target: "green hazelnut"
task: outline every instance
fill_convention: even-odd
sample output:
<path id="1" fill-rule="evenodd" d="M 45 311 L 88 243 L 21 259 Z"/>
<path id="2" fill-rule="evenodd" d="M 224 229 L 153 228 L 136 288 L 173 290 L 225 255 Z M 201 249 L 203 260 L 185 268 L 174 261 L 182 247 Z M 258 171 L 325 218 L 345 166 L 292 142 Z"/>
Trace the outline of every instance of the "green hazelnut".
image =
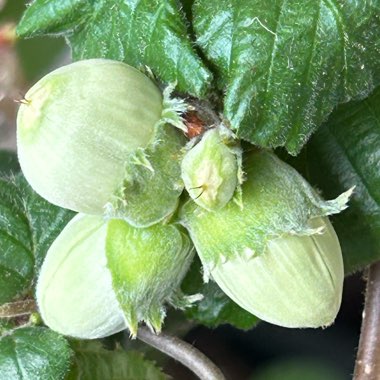
<path id="1" fill-rule="evenodd" d="M 242 188 L 242 208 L 233 202 L 228 203 L 223 209 L 209 212 L 191 202 L 186 203 L 181 212 L 182 223 L 188 229 L 204 267 L 205 281 L 211 276 L 226 294 L 243 308 L 264 320 L 281 326 L 292 327 L 312 327 L 327 326 L 334 321 L 340 306 L 344 274 L 341 250 L 334 230 L 326 216 L 345 209 L 351 190 L 332 201 L 323 201 L 307 182 L 291 167 L 278 159 L 274 154 L 267 151 L 256 150 L 249 153 L 244 160 L 247 179 Z"/>
<path id="2" fill-rule="evenodd" d="M 153 82 L 141 72 L 132 67 L 120 62 L 102 59 L 89 59 L 62 67 L 45 76 L 28 91 L 18 113 L 17 127 L 18 156 L 23 173 L 35 191 L 53 204 L 79 212 L 96 215 L 104 215 L 120 217 L 137 226 L 146 226 L 154 224 L 174 211 L 183 188 L 182 182 L 178 180 L 180 173 L 180 152 L 185 140 L 174 128 L 165 124 L 170 121 L 168 117 L 167 101 Z M 160 165 L 162 161 L 170 162 L 166 166 Z M 173 124 L 178 123 L 173 116 Z"/>
<path id="3" fill-rule="evenodd" d="M 107 232 L 107 226 L 100 217 L 79 215 L 70 222 L 56 239 L 48 251 L 39 275 L 36 291 L 36 297 L 40 313 L 46 325 L 60 333 L 79 338 L 100 338 L 118 332 L 127 327 L 121 310 L 112 287 L 112 278 L 107 266 L 107 262 L 103 246 Z"/>
<path id="4" fill-rule="evenodd" d="M 226 146 L 232 140 L 223 135 L 221 128 L 214 128 L 205 132 L 200 142 L 190 149 L 184 157 L 181 167 L 182 177 L 186 189 L 195 203 L 208 210 L 216 210 L 222 208 L 231 200 L 238 185 L 238 172 L 239 170 L 237 156 L 232 147 Z"/>
<path id="5" fill-rule="evenodd" d="M 289 235 L 270 240 L 265 253 L 254 258 L 248 258 L 243 255 L 238 255 L 211 270 L 211 276 L 225 293 L 242 307 L 262 319 L 274 324 L 286 327 L 317 327 L 330 325 L 334 320 L 340 308 L 344 274 L 339 242 L 334 230 L 328 218 L 315 218 L 310 221 L 310 228 L 324 229 L 318 234 L 301 236 Z"/>
<path id="6" fill-rule="evenodd" d="M 179 290 L 179 286 L 192 260 L 193 252 L 189 238 L 174 225 L 157 225 L 143 229 L 133 227 L 123 220 L 111 220 L 104 222 L 101 217 L 79 214 L 69 223 L 53 243 L 48 252 L 39 275 L 36 292 L 38 306 L 43 320 L 48 327 L 62 334 L 84 339 L 92 339 L 104 337 L 129 327 L 132 336 L 136 335 L 138 322 L 143 321 L 155 331 L 159 332 L 165 315 L 165 303 L 168 302 L 179 307 L 185 306 L 200 297 L 183 297 Z"/>

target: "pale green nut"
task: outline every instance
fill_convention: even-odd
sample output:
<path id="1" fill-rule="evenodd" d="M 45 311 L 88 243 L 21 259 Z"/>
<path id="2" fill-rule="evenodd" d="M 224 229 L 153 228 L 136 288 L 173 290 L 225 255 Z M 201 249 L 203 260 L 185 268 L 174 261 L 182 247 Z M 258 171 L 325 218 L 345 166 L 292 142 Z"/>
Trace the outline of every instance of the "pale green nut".
<path id="1" fill-rule="evenodd" d="M 175 225 L 157 225 L 143 229 L 130 226 L 127 222 L 120 220 L 103 221 L 101 217 L 78 214 L 69 223 L 53 243 L 48 252 L 39 275 L 36 292 L 38 306 L 43 320 L 47 326 L 61 334 L 83 339 L 94 339 L 107 336 L 128 328 L 132 336 L 136 335 L 139 321 L 143 321 L 155 331 L 159 332 L 165 316 L 165 303 L 169 302 L 174 306 L 183 307 L 200 298 L 196 296 L 185 297 L 180 293 L 179 286 L 193 258 L 193 252 L 189 238 Z"/>
<path id="2" fill-rule="evenodd" d="M 339 242 L 331 224 L 327 218 L 315 218 L 310 221 L 310 228 L 323 228 L 323 233 L 306 236 L 294 236 L 290 235 L 270 240 L 266 252 L 256 258 L 250 259 L 242 255 L 231 259 L 211 270 L 211 275 L 225 293 L 242 307 L 258 317 L 268 322 L 285 327 L 317 327 L 330 325 L 334 320 L 340 308 L 344 272 Z"/>
<path id="3" fill-rule="evenodd" d="M 222 208 L 231 200 L 238 185 L 238 164 L 236 155 L 231 148 L 225 144 L 218 128 L 214 128 L 207 131 L 202 137 L 201 141 L 189 150 L 184 157 L 181 167 L 182 177 L 186 189 L 193 200 L 200 206 L 208 210 L 216 210 Z"/>
<path id="4" fill-rule="evenodd" d="M 323 201 L 307 182 L 291 167 L 278 159 L 272 152 L 257 150 L 249 153 L 244 162 L 247 178 L 242 187 L 242 210 L 237 204 L 230 202 L 221 210 L 208 212 L 191 202 L 187 203 L 181 211 L 182 224 L 188 229 L 204 267 L 205 280 L 211 277 L 232 300 L 251 313 L 266 321 L 285 327 L 317 327 L 330 325 L 334 320 L 340 307 L 344 274 L 342 256 L 339 242 L 327 215 L 344 210 L 352 189 L 332 201 Z"/>
<path id="5" fill-rule="evenodd" d="M 112 287 L 112 278 L 108 269 L 104 246 L 107 232 L 107 227 L 100 217 L 77 215 L 63 230 L 53 243 L 48 252 L 41 269 L 37 283 L 36 296 L 40 313 L 46 325 L 52 329 L 62 334 L 83 339 L 92 339 L 104 337 L 122 330 L 127 327 L 123 314 Z"/>
<path id="6" fill-rule="evenodd" d="M 123 218 L 136 226 L 145 226 L 153 224 L 171 214 L 176 208 L 178 199 L 184 185 L 178 179 L 180 175 L 180 151 L 184 143 L 183 135 L 164 123 L 171 120 L 160 118 L 165 114 L 164 99 L 160 91 L 152 81 L 137 69 L 120 62 L 103 59 L 89 59 L 62 67 L 45 76 L 28 91 L 20 107 L 17 120 L 17 139 L 19 160 L 24 175 L 35 191 L 53 204 L 79 212 L 96 215 L 106 214 Z M 158 165 L 162 161 L 169 161 L 171 165 Z M 142 207 L 141 199 L 146 201 Z"/>

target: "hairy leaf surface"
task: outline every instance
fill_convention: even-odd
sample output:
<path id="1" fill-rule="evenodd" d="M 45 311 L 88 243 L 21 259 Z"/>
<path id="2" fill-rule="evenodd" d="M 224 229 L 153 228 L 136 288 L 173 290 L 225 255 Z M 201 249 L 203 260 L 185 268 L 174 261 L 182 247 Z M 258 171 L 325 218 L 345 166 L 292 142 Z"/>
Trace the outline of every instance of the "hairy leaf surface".
<path id="1" fill-rule="evenodd" d="M 211 75 L 193 49 L 187 34 L 184 16 L 176 0 L 117 0 L 111 2 L 107 0 L 35 0 L 27 9 L 18 27 L 18 34 L 23 37 L 29 37 L 50 34 L 64 35 L 70 43 L 74 60 L 93 58 L 106 58 L 123 61 L 135 67 L 149 66 L 158 77 L 165 82 L 177 82 L 180 90 L 199 96 L 204 95 L 211 80 Z"/>
<path id="2" fill-rule="evenodd" d="M 0 338 L 0 379 L 5 380 L 63 380 L 70 367 L 72 352 L 66 339 L 54 332 L 46 328 L 38 327 L 24 328 L 15 330 L 11 333 Z"/>
<path id="3" fill-rule="evenodd" d="M 325 198 L 338 194 L 351 187 L 356 186 L 348 209 L 332 218 L 333 225 L 337 232 L 341 243 L 344 257 L 346 274 L 361 269 L 380 258 L 380 87 L 369 98 L 361 101 L 353 102 L 340 106 L 331 116 L 326 124 L 321 127 L 301 154 L 295 161 L 296 166 L 302 171 L 309 181 L 320 189 Z"/>
<path id="4" fill-rule="evenodd" d="M 310 135 L 325 119 L 337 104 L 355 98 L 363 98 L 379 83 L 380 61 L 380 2 L 376 0 L 351 1 L 339 0 L 299 0 L 295 1 L 277 0 L 269 2 L 265 0 L 197 0 L 194 9 L 194 23 L 198 44 L 214 66 L 218 75 L 220 88 L 225 91 L 224 106 L 225 116 L 240 137 L 260 146 L 269 147 L 285 146 L 290 153 L 297 154 Z"/>
<path id="5" fill-rule="evenodd" d="M 28 291 L 51 243 L 75 213 L 53 206 L 36 194 L 27 183 L 23 176 L 20 174 L 15 177 L 5 179 L 0 177 L 0 304 L 8 302 Z"/>
<path id="6" fill-rule="evenodd" d="M 73 343 L 73 348 L 75 352 L 74 363 L 69 375 L 65 380 L 103 380 L 112 379 L 135 380 L 139 379 L 160 380 L 164 380 L 168 379 L 154 363 L 144 359 L 143 354 L 133 351 L 123 351 L 119 349 L 112 351 L 104 349 L 99 342 L 95 341 L 82 342 Z"/>

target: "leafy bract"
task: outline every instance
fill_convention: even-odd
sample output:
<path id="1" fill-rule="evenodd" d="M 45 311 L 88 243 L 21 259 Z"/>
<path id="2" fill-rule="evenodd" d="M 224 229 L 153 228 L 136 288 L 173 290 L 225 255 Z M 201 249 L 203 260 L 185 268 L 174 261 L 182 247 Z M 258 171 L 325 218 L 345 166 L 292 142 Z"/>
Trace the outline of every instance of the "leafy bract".
<path id="1" fill-rule="evenodd" d="M 194 27 L 199 45 L 216 69 L 220 87 L 225 91 L 224 112 L 226 118 L 239 137 L 264 147 L 285 146 L 290 153 L 296 154 L 314 130 L 322 123 L 337 104 L 355 98 L 363 98 L 379 83 L 380 63 L 380 34 L 379 1 L 309 0 L 305 1 L 267 0 L 197 0 L 194 9 Z"/>
<path id="2" fill-rule="evenodd" d="M 15 177 L 6 179 L 0 177 L 0 304 L 8 302 L 26 293 L 29 289 L 36 274 L 51 243 L 74 214 L 70 211 L 59 208 L 50 204 L 35 193 L 27 183 L 23 176 L 20 174 Z"/>
<path id="3" fill-rule="evenodd" d="M 136 67 L 149 66 L 158 77 L 165 82 L 177 82 L 180 90 L 199 96 L 204 95 L 210 83 L 211 75 L 193 49 L 187 34 L 184 17 L 176 0 L 118 0 L 110 2 L 106 0 L 35 0 L 27 9 L 18 27 L 17 33 L 23 37 L 29 37 L 47 34 L 56 34 L 66 36 L 71 45 L 74 60 L 93 58 L 107 58 L 123 61 Z"/>
<path id="4" fill-rule="evenodd" d="M 380 87 L 369 98 L 361 101 L 353 102 L 340 106 L 331 116 L 326 124 L 321 127 L 301 154 L 296 160 L 296 164 L 312 184 L 316 185 L 321 190 L 325 198 L 356 185 L 348 210 L 331 218 L 341 242 L 345 265 L 346 274 L 361 269 L 373 262 L 380 259 Z"/>
<path id="5" fill-rule="evenodd" d="M 191 308 L 185 309 L 185 315 L 189 318 L 194 320 L 206 326 L 214 328 L 223 324 L 229 324 L 241 329 L 249 329 L 254 327 L 260 320 L 255 316 L 243 309 L 231 300 L 219 287 L 213 280 L 205 284 L 202 279 L 201 266 L 199 259 L 194 261 L 182 285 L 182 289 L 186 292 L 191 293 L 198 293 L 202 294 L 204 298 L 199 302 L 195 303 Z"/>
<path id="6" fill-rule="evenodd" d="M 156 224 L 148 228 L 134 228 L 122 220 L 109 220 L 107 227 L 106 248 L 107 265 L 111 274 L 113 288 L 120 306 L 124 313 L 125 322 L 132 336 L 136 335 L 139 321 L 143 321 L 156 332 L 160 332 L 166 314 L 164 303 L 169 303 L 175 306 L 184 306 L 179 291 L 179 286 L 187 271 L 193 259 L 193 252 L 190 240 L 177 226 L 169 224 Z M 188 304 L 185 297 L 184 304 Z"/>
<path id="7" fill-rule="evenodd" d="M 98 341 L 75 342 L 72 345 L 75 352 L 74 363 L 70 372 L 65 380 L 105 380 L 112 379 L 135 380 L 139 379 L 160 380 L 164 380 L 168 378 L 161 371 L 152 361 L 145 360 L 142 354 L 134 351 L 123 351 L 119 349 L 112 351 L 104 349 Z"/>
<path id="8" fill-rule="evenodd" d="M 9 334 L 0 338 L 0 379 L 5 380 L 63 380 L 70 367 L 72 352 L 68 343 L 65 338 L 47 328 L 37 327 L 32 328 L 23 328 L 15 330 Z"/>
<path id="9" fill-rule="evenodd" d="M 180 166 L 183 145 L 185 139 L 170 125 L 165 125 L 158 127 L 155 133 L 154 142 L 150 144 L 144 149 L 138 149 L 130 154 L 125 165 L 125 176 L 120 190 L 118 190 L 113 206 L 108 212 L 108 217 L 118 217 L 119 215 L 132 225 L 138 227 L 146 227 L 154 224 L 167 217 L 175 211 L 178 205 L 178 199 L 183 189 L 183 184 L 180 178 L 181 171 Z"/>

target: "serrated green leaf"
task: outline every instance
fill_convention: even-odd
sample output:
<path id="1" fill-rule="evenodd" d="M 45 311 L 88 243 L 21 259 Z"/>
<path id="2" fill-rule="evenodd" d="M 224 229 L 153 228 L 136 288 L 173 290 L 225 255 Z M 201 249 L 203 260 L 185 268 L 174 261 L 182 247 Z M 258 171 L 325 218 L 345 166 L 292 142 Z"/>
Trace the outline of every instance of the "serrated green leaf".
<path id="1" fill-rule="evenodd" d="M 33 278 L 34 270 L 34 261 L 31 235 L 28 222 L 23 211 L 23 203 L 21 198 L 19 197 L 17 185 L 10 180 L 0 179 L 0 304 L 10 301 L 28 290 Z"/>
<path id="2" fill-rule="evenodd" d="M 0 379 L 5 380 L 62 380 L 70 368 L 70 364 L 72 352 L 68 343 L 65 338 L 47 328 L 37 327 L 31 328 L 22 328 L 14 330 L 13 332 L 0 338 Z"/>
<path id="3" fill-rule="evenodd" d="M 70 211 L 59 208 L 50 204 L 37 195 L 29 186 L 23 176 L 21 174 L 9 179 L 0 179 L 0 304 L 8 302 L 24 294 L 30 289 L 34 276 L 38 271 L 48 248 L 58 234 L 74 214 Z"/>
<path id="4" fill-rule="evenodd" d="M 107 0 L 95 0 L 90 2 L 82 0 L 35 0 L 27 9 L 17 29 L 18 34 L 23 37 L 29 37 L 47 34 L 64 34 L 70 42 L 74 60 L 93 58 L 107 58 L 123 61 L 136 67 L 149 66 L 158 77 L 165 82 L 177 82 L 179 90 L 199 96 L 204 95 L 211 80 L 211 75 L 193 49 L 190 40 L 187 35 L 185 20 L 176 0 L 118 0 L 111 3 Z"/>
<path id="5" fill-rule="evenodd" d="M 20 169 L 16 153 L 11 151 L 5 150 L 0 150 L 0 176 L 8 175 L 11 173 L 17 173 Z"/>
<path id="6" fill-rule="evenodd" d="M 203 300 L 194 304 L 191 308 L 186 309 L 184 313 L 187 317 L 196 321 L 208 327 L 214 328 L 223 324 L 230 324 L 240 329 L 249 329 L 254 327 L 260 320 L 256 317 L 243 309 L 235 303 L 220 289 L 216 283 L 212 281 L 204 283 L 202 279 L 201 266 L 199 259 L 193 261 L 193 263 L 186 277 L 183 282 L 181 287 L 185 292 L 190 294 L 199 293 L 204 296 Z"/>
<path id="7" fill-rule="evenodd" d="M 136 380 L 140 379 L 157 380 L 164 380 L 168 379 L 154 363 L 145 359 L 142 354 L 134 351 L 124 351 L 120 349 L 112 351 L 107 350 L 102 347 L 99 341 L 84 341 L 71 344 L 75 352 L 74 364 L 69 374 L 65 380 Z"/>
<path id="8" fill-rule="evenodd" d="M 324 197 L 335 195 L 351 187 L 356 186 L 347 211 L 333 217 L 332 221 L 340 240 L 344 257 L 345 269 L 347 274 L 360 269 L 380 258 L 380 87 L 367 99 L 340 106 L 331 116 L 326 124 L 321 127 L 302 153 L 296 160 L 296 164 L 312 184 L 316 185 L 321 190 Z"/>
<path id="9" fill-rule="evenodd" d="M 216 68 L 221 88 L 225 89 L 224 110 L 225 116 L 239 137 L 263 147 L 285 146 L 291 154 L 297 153 L 313 131 L 322 123 L 337 104 L 355 98 L 363 98 L 379 83 L 380 63 L 380 5 L 379 1 L 365 0 L 361 1 L 327 0 L 286 1 L 280 0 L 269 2 L 265 0 L 197 0 L 194 10 L 194 25 L 199 45 Z"/>
<path id="10" fill-rule="evenodd" d="M 72 31 L 77 27 L 76 19 L 81 12 L 83 12 L 80 18 L 81 22 L 85 22 L 90 18 L 90 14 L 86 13 L 90 10 L 91 6 L 90 2 L 86 0 L 70 0 L 62 1 L 40 0 L 36 0 L 29 6 L 25 12 L 25 15 L 18 28 L 18 33 L 29 37 L 52 34 L 61 34 Z"/>

